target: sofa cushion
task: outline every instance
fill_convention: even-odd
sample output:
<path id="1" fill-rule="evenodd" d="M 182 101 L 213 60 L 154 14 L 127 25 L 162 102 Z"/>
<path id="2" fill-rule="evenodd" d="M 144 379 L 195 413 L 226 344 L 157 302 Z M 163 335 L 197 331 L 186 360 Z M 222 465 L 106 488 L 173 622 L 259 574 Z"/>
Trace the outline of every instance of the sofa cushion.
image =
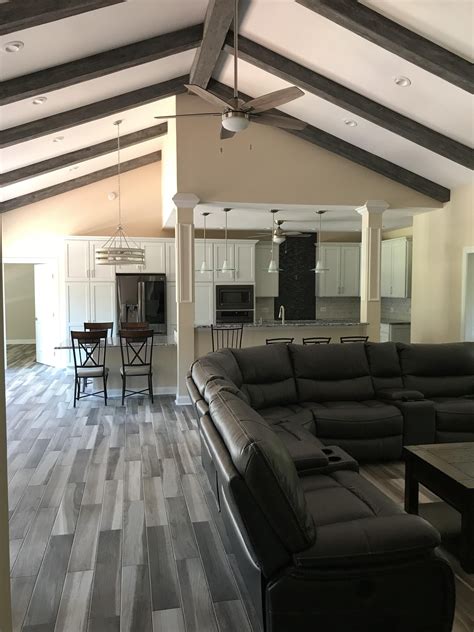
<path id="1" fill-rule="evenodd" d="M 232 349 L 231 351 L 238 365 L 242 378 L 242 384 L 237 386 L 248 396 L 251 406 L 258 410 L 267 407 L 297 403 L 298 399 L 292 365 L 286 345 L 279 344 L 239 349 Z"/>
<path id="2" fill-rule="evenodd" d="M 380 343 L 374 343 L 368 342 L 365 346 L 366 353 L 375 390 L 378 391 L 382 389 L 397 388 L 403 388 L 403 384 L 401 370 L 396 343 L 392 342 Z"/>
<path id="3" fill-rule="evenodd" d="M 446 398 L 433 398 L 435 408 L 436 420 L 436 426 L 437 430 L 441 430 L 455 432 L 470 432 L 474 433 L 474 399 L 460 398 Z"/>
<path id="4" fill-rule="evenodd" d="M 227 448 L 236 469 L 244 480 L 249 491 L 286 548 L 290 552 L 295 552 L 309 546 L 314 538 L 314 526 L 310 515 L 307 510 L 305 498 L 298 478 L 296 469 L 286 448 L 262 417 L 246 403 L 231 393 L 223 390 L 212 401 L 209 408 L 213 422 Z"/>
<path id="5" fill-rule="evenodd" d="M 207 383 L 217 377 L 229 380 L 239 388 L 242 383 L 242 377 L 238 366 L 232 353 L 227 349 L 223 349 L 216 352 L 210 353 L 194 362 L 191 368 L 191 373 L 194 383 L 203 397 Z"/>
<path id="6" fill-rule="evenodd" d="M 207 382 L 204 392 L 204 399 L 209 403 L 219 392 L 223 390 L 232 393 L 241 399 L 249 403 L 247 397 L 244 392 L 240 389 L 232 382 L 227 379 L 216 377 Z"/>
<path id="7" fill-rule="evenodd" d="M 365 401 L 341 401 L 318 403 L 313 403 L 311 407 L 315 420 L 316 435 L 320 437 L 343 438 L 369 438 L 402 435 L 403 421 L 400 411 L 394 406 L 382 403 L 376 400 L 367 400 Z"/>
<path id="8" fill-rule="evenodd" d="M 426 398 L 439 397 L 455 397 L 474 393 L 474 343 L 463 343 L 433 344 L 410 344 L 398 343 L 397 345 L 405 388 L 421 391 Z"/>
<path id="9" fill-rule="evenodd" d="M 355 343 L 350 345 L 288 345 L 289 350 L 292 358 L 300 402 L 314 401 L 359 400 L 367 400 L 375 396 L 364 346 L 364 344 Z"/>
<path id="10" fill-rule="evenodd" d="M 307 407 L 302 406 L 298 404 L 292 404 L 285 406 L 276 406 L 260 409 L 259 413 L 267 422 L 271 426 L 275 426 L 282 423 L 289 424 L 293 424 L 298 427 L 303 427 L 314 433 L 314 419 L 311 410 Z"/>
<path id="11" fill-rule="evenodd" d="M 417 516 L 406 514 L 386 496 L 361 476 L 351 471 L 337 471 L 327 475 L 302 477 L 301 481 L 309 511 L 316 527 L 316 539 L 311 548 L 294 556 L 296 564 L 300 566 L 322 567 L 331 566 L 355 566 L 401 559 L 432 550 L 440 541 L 439 535 L 433 527 Z"/>

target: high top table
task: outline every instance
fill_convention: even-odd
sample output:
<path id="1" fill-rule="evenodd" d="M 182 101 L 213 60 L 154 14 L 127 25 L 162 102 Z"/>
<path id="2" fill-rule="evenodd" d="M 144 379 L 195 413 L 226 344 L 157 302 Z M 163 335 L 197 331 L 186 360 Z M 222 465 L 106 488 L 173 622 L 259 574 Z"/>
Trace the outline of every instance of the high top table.
<path id="1" fill-rule="evenodd" d="M 418 498 L 419 482 L 460 513 L 461 517 L 461 525 L 459 539 L 459 559 L 464 570 L 469 573 L 474 573 L 474 443 L 450 443 L 404 447 L 403 456 L 406 464 L 405 485 L 405 510 L 410 513 L 419 513 Z M 426 511 L 421 514 L 436 525 L 436 517 L 441 517 L 444 521 L 443 508 L 440 503 L 427 503 L 422 506 Z"/>

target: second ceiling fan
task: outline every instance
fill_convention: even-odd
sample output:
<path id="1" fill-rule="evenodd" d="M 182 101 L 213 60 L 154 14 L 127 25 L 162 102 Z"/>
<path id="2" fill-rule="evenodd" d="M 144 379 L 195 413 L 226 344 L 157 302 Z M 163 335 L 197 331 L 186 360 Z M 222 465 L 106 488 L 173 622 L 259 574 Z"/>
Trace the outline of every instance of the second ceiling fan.
<path id="1" fill-rule="evenodd" d="M 232 138 L 237 132 L 245 130 L 251 122 L 287 129 L 301 130 L 306 126 L 304 122 L 284 116 L 268 113 L 267 110 L 283 105 L 304 95 L 304 92 L 295 86 L 278 90 L 256 98 L 246 102 L 239 98 L 238 83 L 238 0 L 235 0 L 234 15 L 234 76 L 233 97 L 227 101 L 214 94 L 198 85 L 192 84 L 184 85 L 189 91 L 222 110 L 218 112 L 179 114 L 167 116 L 156 116 L 155 119 L 165 119 L 192 116 L 220 116 L 222 120 L 222 125 L 219 138 L 224 139 Z"/>

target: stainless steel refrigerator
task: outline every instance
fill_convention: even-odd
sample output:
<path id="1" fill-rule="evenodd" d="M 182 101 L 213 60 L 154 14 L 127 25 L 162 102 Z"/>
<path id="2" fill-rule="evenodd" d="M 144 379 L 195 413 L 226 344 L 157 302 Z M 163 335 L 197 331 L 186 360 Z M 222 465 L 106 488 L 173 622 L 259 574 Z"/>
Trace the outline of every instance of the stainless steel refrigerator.
<path id="1" fill-rule="evenodd" d="M 117 318 L 119 329 L 121 322 L 148 322 L 151 329 L 157 333 L 167 334 L 166 311 L 166 274 L 136 274 L 120 273 L 116 275 L 117 299 Z"/>

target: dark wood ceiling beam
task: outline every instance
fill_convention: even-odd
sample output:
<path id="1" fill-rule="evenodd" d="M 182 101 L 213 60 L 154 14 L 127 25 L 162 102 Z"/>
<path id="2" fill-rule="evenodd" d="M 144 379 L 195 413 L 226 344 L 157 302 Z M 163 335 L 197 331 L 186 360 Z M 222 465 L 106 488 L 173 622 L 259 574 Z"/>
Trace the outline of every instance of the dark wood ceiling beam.
<path id="1" fill-rule="evenodd" d="M 184 85 L 188 80 L 188 76 L 186 75 L 174 79 L 126 93 L 101 101 L 57 114 L 0 131 L 0 149 L 37 138 L 109 116 L 168 97 L 186 92 Z"/>
<path id="2" fill-rule="evenodd" d="M 12 103 L 23 99 L 30 98 L 96 78 L 183 52 L 197 47 L 201 41 L 203 30 L 203 25 L 196 25 L 178 31 L 169 33 L 107 51 L 33 73 L 14 78 L 3 82 L 0 100 L 0 105 Z"/>
<path id="3" fill-rule="evenodd" d="M 116 4 L 122 3 L 127 0 L 23 0 L 19 1 L 12 1 L 0 4 L 0 35 L 4 35 L 10 33 L 44 24 Z"/>
<path id="4" fill-rule="evenodd" d="M 291 134 L 367 168 L 403 185 L 426 195 L 440 202 L 447 202 L 450 198 L 450 190 L 440 185 L 369 152 L 347 142 L 314 126 L 308 125 L 302 131 L 285 129 L 284 131 Z M 212 79 L 207 87 L 210 91 L 225 99 L 232 96 L 232 89 Z M 270 113 L 287 116 L 279 110 L 271 110 Z M 253 97 L 241 94 L 241 98 L 248 99 Z"/>
<path id="5" fill-rule="evenodd" d="M 223 47 L 226 36 L 230 28 L 233 19 L 234 5 L 234 0 L 209 0 L 203 31 L 202 41 L 196 52 L 190 74 L 190 83 L 206 88 L 211 77 Z"/>
<path id="6" fill-rule="evenodd" d="M 117 142 L 115 138 L 114 139 L 83 148 L 75 151 L 64 154 L 20 168 L 0 174 L 0 186 L 5 186 L 20 182 L 24 180 L 46 174 L 59 169 L 76 165 L 85 161 L 109 154 L 117 150 Z M 165 122 L 160 124 L 121 136 L 120 143 L 122 149 L 159 137 L 167 133 L 167 123 Z"/>
<path id="7" fill-rule="evenodd" d="M 455 54 L 395 22 L 355 0 L 295 0 L 301 5 L 332 21 L 379 46 L 472 94 L 474 90 L 474 77 L 471 63 Z"/>
<path id="8" fill-rule="evenodd" d="M 404 138 L 468 168 L 474 168 L 474 151 L 469 147 L 437 132 L 330 79 L 246 38 L 239 36 L 239 57 L 262 69 L 311 93 L 374 123 Z M 228 54 L 233 54 L 232 33 L 228 34 L 224 49 Z"/>
<path id="9" fill-rule="evenodd" d="M 96 171 L 89 174 L 20 196 L 0 203 L 0 213 L 4 213 L 61 194 L 117 175 L 117 167 L 113 166 Z M 161 151 L 156 151 L 141 157 L 130 160 L 121 164 L 121 173 L 142 167 L 161 160 Z"/>

